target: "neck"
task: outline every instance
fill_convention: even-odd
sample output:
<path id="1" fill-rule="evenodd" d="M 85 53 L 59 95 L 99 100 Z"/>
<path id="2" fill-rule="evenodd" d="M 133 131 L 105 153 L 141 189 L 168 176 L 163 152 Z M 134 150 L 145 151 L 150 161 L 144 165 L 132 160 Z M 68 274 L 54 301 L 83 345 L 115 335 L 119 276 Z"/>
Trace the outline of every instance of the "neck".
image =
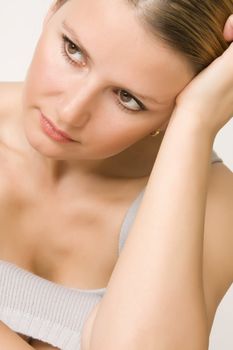
<path id="1" fill-rule="evenodd" d="M 116 155 L 106 159 L 96 160 L 81 160 L 73 161 L 52 159 L 41 154 L 32 148 L 32 156 L 37 159 L 37 164 L 51 181 L 55 183 L 60 181 L 64 177 L 73 177 L 71 178 L 79 177 L 83 175 L 88 179 L 97 178 L 105 180 L 107 179 L 136 179 L 145 177 L 149 177 L 151 172 L 159 150 L 162 141 L 163 135 L 160 135 L 155 138 L 148 137 L 140 141 L 127 149 Z"/>

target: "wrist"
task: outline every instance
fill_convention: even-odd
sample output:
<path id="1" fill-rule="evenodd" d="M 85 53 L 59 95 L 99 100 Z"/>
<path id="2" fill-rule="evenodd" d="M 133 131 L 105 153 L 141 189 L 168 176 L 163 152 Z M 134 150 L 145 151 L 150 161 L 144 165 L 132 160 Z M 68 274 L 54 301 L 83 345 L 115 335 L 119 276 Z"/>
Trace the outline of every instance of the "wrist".
<path id="1" fill-rule="evenodd" d="M 210 142 L 213 145 L 215 137 L 217 132 L 216 132 L 209 127 L 209 125 L 206 125 L 205 120 L 199 112 L 199 114 L 191 111 L 191 110 L 184 108 L 181 106 L 176 106 L 172 114 L 170 121 L 168 125 L 168 128 L 177 128 L 175 129 L 179 131 L 179 135 L 181 133 L 187 133 L 187 134 L 196 136 L 199 140 L 199 138 L 203 138 Z"/>

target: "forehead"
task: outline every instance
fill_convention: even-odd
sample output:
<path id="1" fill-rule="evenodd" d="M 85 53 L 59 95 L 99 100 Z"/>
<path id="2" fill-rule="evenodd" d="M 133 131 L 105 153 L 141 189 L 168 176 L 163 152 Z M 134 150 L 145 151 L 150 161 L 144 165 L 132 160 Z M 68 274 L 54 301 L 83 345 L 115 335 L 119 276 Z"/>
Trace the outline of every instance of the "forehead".
<path id="1" fill-rule="evenodd" d="M 191 69 L 184 57 L 167 47 L 147 30 L 143 26 L 137 17 L 133 7 L 128 4 L 126 0 L 69 0 L 58 12 L 57 17 L 57 21 L 61 23 L 65 20 L 68 25 L 76 32 L 82 44 L 88 51 L 92 59 L 97 72 L 107 81 L 122 84 L 142 93 L 144 95 L 155 96 L 159 101 L 164 102 L 175 97 L 191 79 Z"/>

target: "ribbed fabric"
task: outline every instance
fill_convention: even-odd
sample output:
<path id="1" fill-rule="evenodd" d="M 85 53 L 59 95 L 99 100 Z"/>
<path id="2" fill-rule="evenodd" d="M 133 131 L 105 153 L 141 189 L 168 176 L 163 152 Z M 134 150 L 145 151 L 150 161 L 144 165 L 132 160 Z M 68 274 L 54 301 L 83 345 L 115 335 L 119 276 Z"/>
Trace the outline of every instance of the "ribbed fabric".
<path id="1" fill-rule="evenodd" d="M 49 343 L 61 349 L 78 350 L 80 347 L 80 331 L 87 316 L 92 309 L 100 300 L 104 293 L 104 289 L 94 290 L 82 290 L 67 288 L 39 277 L 10 263 L 4 261 L 0 261 L 0 319 L 12 329 L 18 332 Z"/>
<path id="2" fill-rule="evenodd" d="M 83 326 L 88 316 L 94 307 L 101 299 L 105 292 L 106 288 L 98 289 L 86 289 L 68 288 L 58 284 L 49 281 L 18 267 L 12 263 L 0 260 L 0 320 L 10 327 L 14 331 L 48 343 L 62 350 L 80 350 L 80 339 Z M 128 232 L 134 220 L 145 190 L 144 188 L 130 206 L 124 218 L 119 237 L 119 256 L 127 238 Z M 219 162 L 223 162 L 213 150 L 212 159 L 212 163 Z"/>

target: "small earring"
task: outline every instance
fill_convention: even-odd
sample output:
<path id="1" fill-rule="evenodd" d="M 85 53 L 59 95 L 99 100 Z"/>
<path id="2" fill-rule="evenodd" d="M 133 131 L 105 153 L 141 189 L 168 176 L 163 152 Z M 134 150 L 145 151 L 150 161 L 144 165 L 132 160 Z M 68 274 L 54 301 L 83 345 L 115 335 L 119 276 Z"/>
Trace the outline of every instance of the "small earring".
<path id="1" fill-rule="evenodd" d="M 161 130 L 157 130 L 157 131 L 151 133 L 150 135 L 153 137 L 156 137 L 159 133 L 160 135 Z"/>

